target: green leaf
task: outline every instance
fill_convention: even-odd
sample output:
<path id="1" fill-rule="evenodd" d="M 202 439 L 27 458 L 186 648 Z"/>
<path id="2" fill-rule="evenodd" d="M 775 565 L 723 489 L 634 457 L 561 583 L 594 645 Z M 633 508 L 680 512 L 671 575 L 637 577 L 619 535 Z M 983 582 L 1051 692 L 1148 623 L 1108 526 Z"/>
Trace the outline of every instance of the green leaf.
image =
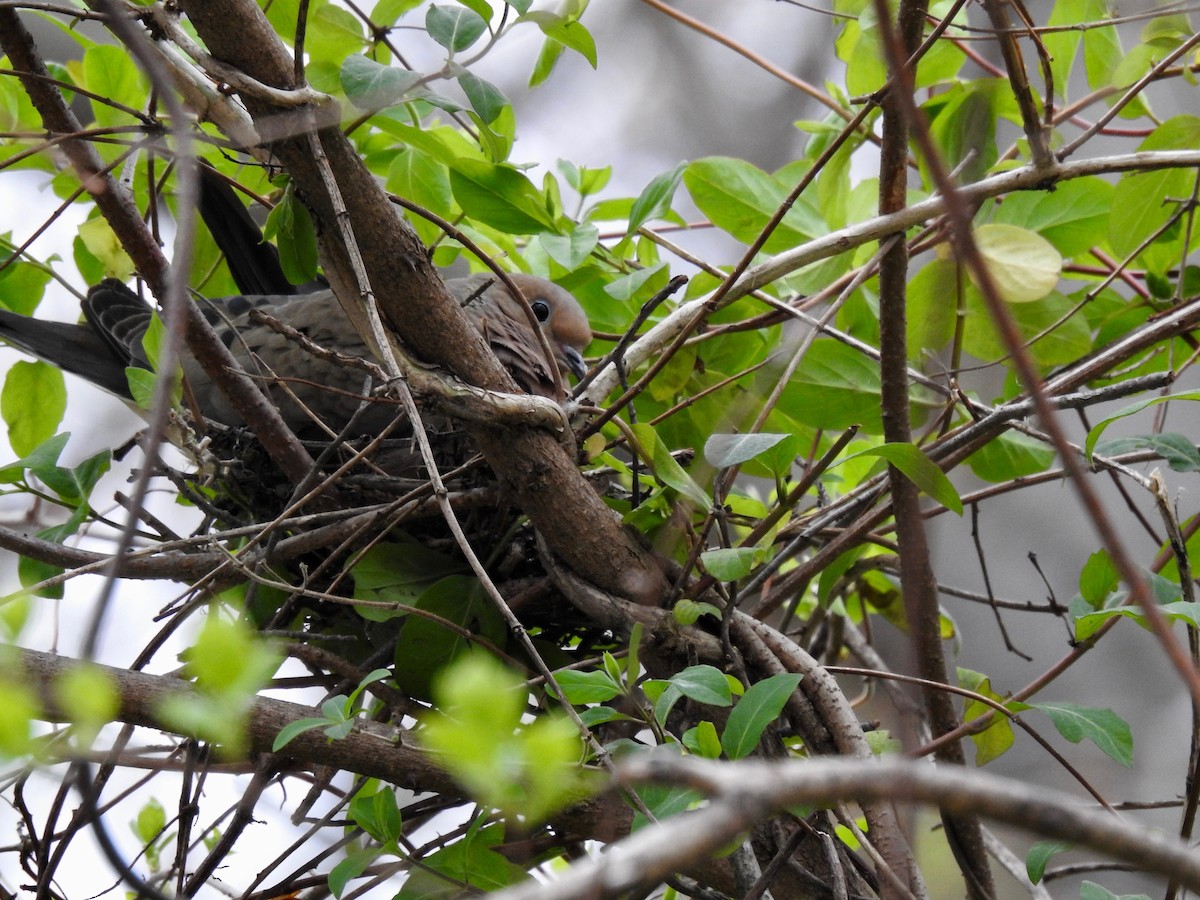
<path id="1" fill-rule="evenodd" d="M 977 766 L 982 766 L 1004 754 L 1013 746 L 1015 739 L 1011 723 L 1006 716 L 996 715 L 991 725 L 983 731 L 971 734 L 971 739 L 976 749 L 975 761 Z M 1002 704 L 1005 699 L 994 691 L 987 676 L 960 667 L 957 674 L 960 686 Z M 969 699 L 964 708 L 962 719 L 966 721 L 996 712 L 991 706 L 978 700 Z"/>
<path id="2" fill-rule="evenodd" d="M 1117 616 L 1132 619 L 1141 627 L 1149 631 L 1153 630 L 1140 609 L 1129 606 L 1113 606 L 1123 595 L 1115 594 L 1110 596 L 1109 608 L 1077 615 L 1075 619 L 1075 630 L 1076 640 L 1081 641 L 1091 637 L 1101 626 L 1107 620 Z M 1171 592 L 1171 596 L 1161 606 L 1161 614 L 1169 621 L 1183 621 L 1191 626 L 1200 628 L 1200 603 L 1175 600 L 1181 594 L 1178 585 L 1166 579 L 1156 579 L 1151 580 L 1152 585 L 1164 584 Z"/>
<path id="3" fill-rule="evenodd" d="M 721 753 L 721 743 L 716 729 L 713 723 L 707 720 L 702 720 L 698 725 L 686 731 L 682 737 L 682 742 L 687 749 L 694 754 L 709 759 L 718 759 Z"/>
<path id="4" fill-rule="evenodd" d="M 547 38 L 563 47 L 573 50 L 583 57 L 594 70 L 597 66 L 597 53 L 594 38 L 585 26 L 576 18 L 569 18 L 550 13 L 545 15 L 534 13 L 526 17 L 534 20 Z"/>
<path id="5" fill-rule="evenodd" d="M 648 294 L 653 288 L 665 285 L 669 274 L 667 264 L 663 262 L 633 271 L 628 275 L 614 279 L 604 286 L 604 293 L 618 300 L 629 302 L 634 300 L 639 294 L 644 293 Z M 651 387 L 652 393 L 655 388 Z"/>
<path id="6" fill-rule="evenodd" d="M 165 324 L 157 311 L 152 311 L 146 331 L 141 338 L 141 347 L 150 366 L 155 372 L 159 371 L 163 349 L 169 336 L 166 329 Z"/>
<path id="7" fill-rule="evenodd" d="M 577 764 L 583 756 L 580 735 L 566 717 L 544 715 L 527 725 L 521 724 L 527 694 L 520 678 L 491 657 L 477 652 L 440 671 L 434 683 L 435 708 L 421 718 L 423 743 L 447 771 L 484 805 L 500 809 L 507 815 L 519 814 L 527 821 L 537 821 L 589 792 L 587 777 Z"/>
<path id="8" fill-rule="evenodd" d="M 160 836 L 166 825 L 166 815 L 164 807 L 157 799 L 151 798 L 140 807 L 132 827 L 133 832 L 143 844 L 148 844 Z"/>
<path id="9" fill-rule="evenodd" d="M 490 22 L 494 14 L 494 11 L 489 3 L 484 0 L 458 0 L 462 5 L 470 9 L 478 15 L 486 22 Z"/>
<path id="10" fill-rule="evenodd" d="M 1019 432 L 1005 432 L 990 441 L 968 458 L 966 462 L 976 476 L 992 483 L 1002 483 L 1017 478 L 1042 472 L 1049 468 L 1055 457 L 1055 451 L 1047 446 L 1044 442 Z"/>
<path id="11" fill-rule="evenodd" d="M 1139 894 L 1117 895 L 1101 885 L 1085 880 L 1080 884 L 1080 900 L 1151 900 L 1148 894 Z"/>
<path id="12" fill-rule="evenodd" d="M 425 21 L 426 29 L 434 40 L 453 54 L 468 48 L 487 30 L 487 23 L 477 12 L 464 8 L 440 6 L 435 4 L 430 6 L 427 12 Z"/>
<path id="13" fill-rule="evenodd" d="M 380 0 L 375 5 L 371 13 L 372 21 L 380 25 L 393 25 L 404 15 L 422 4 L 423 0 Z"/>
<path id="14" fill-rule="evenodd" d="M 404 148 L 394 156 L 388 170 L 386 184 L 387 190 L 416 203 L 446 218 L 452 218 L 459 212 L 454 203 L 447 166 L 423 151 L 413 148 Z M 430 242 L 441 234 L 440 230 L 419 216 L 411 216 L 410 220 L 415 228 Z"/>
<path id="15" fill-rule="evenodd" d="M 135 109 L 144 107 L 148 91 L 148 84 L 131 55 L 123 47 L 102 44 L 89 47 L 84 54 L 80 82 L 82 86 L 113 102 L 112 104 L 97 100 L 90 101 L 97 126 L 129 125 L 133 121 L 129 113 L 117 108 L 114 104 L 120 104 Z"/>
<path id="16" fill-rule="evenodd" d="M 104 450 L 87 459 L 77 467 L 69 468 L 49 464 L 38 466 L 31 466 L 30 470 L 59 496 L 66 503 L 82 506 L 87 500 L 97 481 L 109 470 L 111 463 L 111 451 Z"/>
<path id="17" fill-rule="evenodd" d="M 861 425 L 866 434 L 878 434 L 882 432 L 879 364 L 853 348 L 831 338 L 818 338 L 808 349 L 787 389 L 779 399 L 778 410 L 806 425 L 839 431 L 855 424 Z M 931 394 L 918 386 L 912 386 L 909 393 L 914 415 L 919 416 L 939 405 Z"/>
<path id="18" fill-rule="evenodd" d="M 1083 34 L 1084 61 L 1088 84 L 1094 91 L 1110 86 L 1112 73 L 1125 55 L 1118 29 L 1109 27 L 1087 29 Z M 1107 18 L 1110 13 L 1106 0 L 1086 0 L 1084 7 L 1080 12 L 1081 21 L 1089 22 Z"/>
<path id="19" fill-rule="evenodd" d="M 515 138 L 516 121 L 512 106 L 506 105 L 499 108 L 497 115 L 492 123 L 486 123 L 472 110 L 466 113 L 478 130 L 480 145 L 486 154 L 488 161 L 494 164 L 502 164 L 509 158 Z M 549 199 L 543 198 L 542 206 L 549 210 L 551 206 Z M 554 214 L 548 213 L 552 219 Z"/>
<path id="20" fill-rule="evenodd" d="M 1194 173 L 1179 168 L 1169 168 L 1156 171 L 1128 174 L 1118 180 L 1113 197 L 1113 209 L 1120 210 L 1120 215 L 1112 217 L 1109 224 L 1109 239 L 1117 256 L 1121 259 L 1131 253 L 1163 226 L 1178 208 L 1178 204 L 1163 202 L 1166 197 L 1182 198 L 1190 196 Z M 1200 116 L 1178 116 L 1163 123 L 1139 146 L 1138 151 L 1154 151 L 1190 149 L 1200 145 Z M 1166 249 L 1177 244 L 1179 239 L 1161 236 L 1155 240 Z"/>
<path id="21" fill-rule="evenodd" d="M 4 696 L 4 703 L 0 703 L 0 756 L 11 758 L 29 755 L 32 750 L 32 722 L 41 713 L 42 705 L 24 672 L 19 660 L 9 653 L 0 664 L 0 691 Z"/>
<path id="22" fill-rule="evenodd" d="M 632 234 L 646 222 L 666 217 L 670 213 L 672 200 L 686 167 L 686 163 L 681 163 L 673 169 L 654 178 L 635 200 L 629 213 L 627 233 Z"/>
<path id="23" fill-rule="evenodd" d="M 824 567 L 818 579 L 817 592 L 817 599 L 822 607 L 827 607 L 831 602 L 833 591 L 843 584 L 843 576 L 847 573 L 857 560 L 865 554 L 867 548 L 861 544 L 846 550 Z"/>
<path id="24" fill-rule="evenodd" d="M 102 728 L 117 718 L 120 706 L 120 696 L 116 684 L 102 668 L 86 663 L 71 667 L 53 683 L 53 691 L 58 707 L 73 725 L 78 737 L 78 746 L 88 747 Z"/>
<path id="25" fill-rule="evenodd" d="M 379 849 L 372 847 L 351 852 L 331 870 L 328 876 L 329 887 L 334 896 L 340 898 L 344 892 L 350 881 L 361 876 L 380 854 Z"/>
<path id="26" fill-rule="evenodd" d="M 102 268 L 104 277 L 110 277 L 125 281 L 132 277 L 135 270 L 132 260 L 125 251 L 112 229 L 104 218 L 93 218 L 81 224 L 78 228 L 78 235 L 86 249 L 99 263 Z"/>
<path id="27" fill-rule="evenodd" d="M 401 103 L 412 89 L 421 82 L 422 77 L 419 73 L 384 65 L 360 55 L 351 55 L 343 61 L 339 75 L 342 89 L 353 105 L 360 109 L 371 111 L 380 110 Z"/>
<path id="28" fill-rule="evenodd" d="M 1082 30 L 1066 29 L 1043 35 L 1043 43 L 1048 53 L 1056 99 L 1066 99 L 1069 77 L 1073 67 L 1082 36 Z M 1078 25 L 1091 20 L 1081 17 L 1082 9 L 1080 0 L 1059 0 L 1054 4 L 1046 23 L 1051 26 Z"/>
<path id="29" fill-rule="evenodd" d="M 854 9 L 859 14 L 856 21 L 847 22 L 841 31 L 834 45 L 837 56 L 846 66 L 846 80 L 845 89 L 853 96 L 865 95 L 880 89 L 887 79 L 887 62 L 880 50 L 880 39 L 873 10 L 868 4 Z"/>
<path id="30" fill-rule="evenodd" d="M 625 671 L 624 675 L 630 685 L 635 684 L 641 673 L 640 666 L 640 648 L 644 635 L 645 627 L 643 623 L 637 621 L 631 629 L 627 654 L 625 660 Z"/>
<path id="31" fill-rule="evenodd" d="M 1140 411 L 1154 405 L 1178 400 L 1189 401 L 1195 401 L 1200 400 L 1200 391 L 1189 391 L 1173 395 L 1165 396 L 1155 396 L 1135 403 L 1125 407 L 1113 415 L 1103 420 L 1091 429 L 1088 434 L 1084 445 L 1085 453 L 1090 461 L 1097 442 L 1105 430 L 1114 422 L 1135 414 Z"/>
<path id="32" fill-rule="evenodd" d="M 195 643 L 181 654 L 185 664 L 185 674 L 195 680 L 196 689 L 192 693 L 167 695 L 159 704 L 158 713 L 171 728 L 218 744 L 222 753 L 234 757 L 244 752 L 247 722 L 251 703 L 279 665 L 280 655 L 244 622 L 223 620 L 218 613 L 210 613 Z"/>
<path id="33" fill-rule="evenodd" d="M 357 708 L 358 700 L 365 690 L 372 684 L 386 679 L 390 677 L 391 673 L 388 669 L 378 668 L 365 675 L 346 700 L 345 706 L 348 715 Z"/>
<path id="34" fill-rule="evenodd" d="M 1119 587 L 1120 578 L 1108 552 L 1102 549 L 1094 553 L 1089 557 L 1080 573 L 1079 582 L 1080 595 L 1094 610 L 1103 608 L 1105 600 Z"/>
<path id="35" fill-rule="evenodd" d="M 908 284 L 907 334 L 909 362 L 920 365 L 927 356 L 948 345 L 954 336 L 962 285 L 965 279 L 962 268 L 951 259 L 934 259 L 917 271 Z"/>
<path id="36" fill-rule="evenodd" d="M 291 722 L 281 728 L 273 742 L 272 748 L 273 752 L 279 752 L 298 736 L 304 732 L 323 727 L 329 724 L 329 719 L 310 717 Z"/>
<path id="37" fill-rule="evenodd" d="M 538 240 L 549 257 L 564 268 L 572 271 L 580 267 L 596 248 L 598 244 L 599 230 L 594 224 L 584 222 L 576 225 L 565 235 L 543 233 L 538 236 Z"/>
<path id="38" fill-rule="evenodd" d="M 482 160 L 458 159 L 451 165 L 450 182 L 456 200 L 466 213 L 481 222 L 511 234 L 531 234 L 555 229 L 553 219 L 547 210 L 542 195 L 525 175 L 508 166 L 491 164 Z"/>
<path id="39" fill-rule="evenodd" d="M 1094 448 L 1094 452 L 1102 456 L 1111 456 L 1148 449 L 1162 458 L 1174 472 L 1192 472 L 1200 470 L 1200 452 L 1188 437 L 1179 433 L 1166 432 L 1158 434 L 1138 435 L 1099 441 Z"/>
<path id="40" fill-rule="evenodd" d="M 883 458 L 899 470 L 922 491 L 947 508 L 960 516 L 963 511 L 962 501 L 956 490 L 945 474 L 916 445 L 900 443 L 889 443 L 881 446 L 865 450 L 841 460 L 839 464 L 861 456 L 877 456 Z"/>
<path id="41" fill-rule="evenodd" d="M 8 371 L 0 397 L 0 413 L 8 427 L 9 442 L 15 452 L 24 456 L 55 435 L 66 408 L 66 391 L 62 371 L 56 367 L 40 361 L 17 361 Z"/>
<path id="42" fill-rule="evenodd" d="M 496 86 L 466 70 L 457 80 L 471 104 L 472 109 L 477 113 L 483 122 L 490 125 L 497 119 L 504 107 L 509 106 L 510 102 L 503 92 Z"/>
<path id="43" fill-rule="evenodd" d="M 32 315 L 44 294 L 52 276 L 49 267 L 26 262 L 18 259 L 0 272 L 0 307 L 25 315 Z M 15 248 L 4 236 L 0 236 L 0 247 L 11 260 Z M 597 173 L 604 170 L 591 170 Z"/>
<path id="44" fill-rule="evenodd" d="M 292 284 L 304 284 L 316 279 L 318 268 L 318 256 L 314 225 L 308 211 L 295 195 L 293 184 L 289 182 L 282 198 L 269 213 L 263 230 L 264 236 L 277 238 L 280 262 L 286 276 Z"/>
<path id="45" fill-rule="evenodd" d="M 423 616 L 408 616 L 395 643 L 395 677 L 400 688 L 419 698 L 429 698 L 432 680 L 439 668 L 462 656 L 473 644 L 453 626 L 502 642 L 503 627 L 494 608 L 474 576 L 450 575 L 438 581 L 425 590 L 413 605 L 446 621 L 450 626 Z"/>
<path id="46" fill-rule="evenodd" d="M 584 725 L 589 728 L 612 721 L 636 721 L 632 718 L 611 707 L 605 706 L 594 706 L 580 711 L 579 716 Z"/>
<path id="47" fill-rule="evenodd" d="M 557 167 L 567 181 L 571 188 L 579 194 L 582 199 L 599 192 L 605 188 L 612 177 L 612 167 L 608 166 L 597 168 L 578 166 L 568 160 L 558 159 Z"/>
<path id="48" fill-rule="evenodd" d="M 640 446 L 644 460 L 653 470 L 658 479 L 695 503 L 702 509 L 706 510 L 712 508 L 712 500 L 671 455 L 669 450 L 652 427 L 644 423 L 638 423 L 630 426 Z"/>
<path id="49" fill-rule="evenodd" d="M 705 615 L 712 615 L 716 620 L 721 620 L 721 610 L 713 604 L 698 602 L 685 598 L 678 601 L 673 608 L 673 618 L 678 624 L 686 626 L 693 624 Z"/>
<path id="50" fill-rule="evenodd" d="M 1008 309 L 1024 344 L 1029 344 L 1029 351 L 1037 365 L 1046 368 L 1075 360 L 1093 350 L 1093 338 L 1084 316 L 1075 309 L 1077 304 L 1070 298 L 1054 291 L 1036 302 L 1009 305 Z M 966 323 L 963 346 L 966 351 L 983 360 L 1006 359 L 1010 356 L 1008 347 L 997 328 L 979 290 L 969 282 L 965 294 Z"/>
<path id="51" fill-rule="evenodd" d="M 1006 195 L 1003 203 L 997 206 L 991 221 L 995 223 L 1006 223 L 1035 231 L 1051 243 L 1065 257 L 1072 257 L 1106 241 L 1113 201 L 1114 185 L 1097 177 L 1084 177 L 1063 182 L 1055 186 L 1054 192 L 1028 191 Z"/>
<path id="52" fill-rule="evenodd" d="M 353 568 L 355 599 L 413 605 L 418 603 L 426 591 L 447 576 L 463 574 L 463 566 L 460 562 L 410 539 L 404 540 L 398 539 L 377 545 L 366 552 Z M 359 614 L 373 621 L 384 621 L 406 613 L 360 607 Z"/>
<path id="53" fill-rule="evenodd" d="M 975 241 L 988 266 L 989 272 L 1003 300 L 1011 304 L 1031 303 L 1047 296 L 1057 286 L 1062 270 L 1062 257 L 1050 242 L 1033 231 L 1008 224 L 988 224 L 975 229 Z"/>
<path id="54" fill-rule="evenodd" d="M 526 873 L 523 868 L 511 862 L 493 848 L 504 842 L 504 827 L 498 824 L 471 830 L 464 838 L 423 858 L 421 867 L 413 869 L 394 900 L 448 900 L 462 896 L 462 885 L 469 885 L 481 892 L 497 891 L 525 879 Z"/>
<path id="55" fill-rule="evenodd" d="M 958 180 L 963 183 L 975 182 L 982 178 L 996 161 L 998 155 L 995 132 L 999 111 L 997 107 L 1001 100 L 997 95 L 994 82 L 980 81 L 953 84 L 946 93 L 937 95 L 925 105 L 927 112 L 936 113 L 931 124 L 931 133 L 941 150 L 945 164 L 955 170 Z M 927 168 L 922 162 L 922 171 L 926 172 Z"/>
<path id="56" fill-rule="evenodd" d="M 781 673 L 758 682 L 750 687 L 734 707 L 728 719 L 722 739 L 722 746 L 728 758 L 734 760 L 744 758 L 756 748 L 764 731 L 781 713 L 787 701 L 802 679 L 801 674 Z"/>
<path id="57" fill-rule="evenodd" d="M 718 669 L 708 664 L 691 666 L 672 676 L 668 681 L 685 696 L 697 702 L 722 707 L 732 704 L 732 695 L 727 677 Z"/>
<path id="58" fill-rule="evenodd" d="M 0 468 L 0 483 L 14 483 L 23 479 L 27 469 L 34 474 L 57 467 L 57 462 L 70 437 L 70 432 L 64 432 L 50 438 L 19 460 Z"/>
<path id="59" fill-rule="evenodd" d="M 268 681 L 280 662 L 280 655 L 261 637 L 241 621 L 228 621 L 216 614 L 209 614 L 196 641 L 183 655 L 187 676 L 194 678 L 199 689 L 214 693 L 232 693 L 247 697 L 252 696 Z"/>
<path id="60" fill-rule="evenodd" d="M 375 116 L 372 121 L 378 124 L 380 131 L 402 144 L 425 153 L 439 163 L 448 166 L 461 158 L 483 159 L 483 154 L 477 144 L 468 140 L 459 132 L 444 126 L 433 126 L 426 128 L 417 128 L 398 119 L 403 113 L 399 111 L 389 111 Z"/>
<path id="61" fill-rule="evenodd" d="M 720 581 L 736 581 L 748 575 L 753 569 L 760 551 L 756 548 L 720 548 L 702 552 L 701 560 L 706 570 Z"/>
<path id="62" fill-rule="evenodd" d="M 743 243 L 749 244 L 757 239 L 770 218 L 779 210 L 792 187 L 743 160 L 721 157 L 710 157 L 689 163 L 683 175 L 683 181 L 697 207 L 719 228 Z M 764 252 L 775 253 L 800 244 L 828 231 L 824 220 L 807 199 L 801 198 L 794 203 L 764 245 Z"/>
<path id="63" fill-rule="evenodd" d="M 139 409 L 146 411 L 150 410 L 153 404 L 158 383 L 160 376 L 154 372 L 138 367 L 127 367 L 125 371 L 130 395 L 134 403 Z M 174 406 L 182 399 L 182 382 L 177 380 L 172 391 L 172 402 Z"/>
<path id="64" fill-rule="evenodd" d="M 638 786 L 633 789 L 645 806 L 658 822 L 689 810 L 704 799 L 703 795 L 694 789 L 664 785 L 647 784 Z M 651 822 L 639 811 L 634 814 L 631 831 L 636 832 Z"/>
<path id="65" fill-rule="evenodd" d="M 876 728 L 865 733 L 866 743 L 874 756 L 894 755 L 904 752 L 904 743 L 896 738 L 886 729 Z"/>
<path id="66" fill-rule="evenodd" d="M 1042 841 L 1034 844 L 1027 853 L 1026 860 L 1026 870 L 1030 881 L 1036 884 L 1042 880 L 1046 866 L 1052 857 L 1062 852 L 1072 849 L 1075 845 L 1069 842 L 1053 841 Z"/>
<path id="67" fill-rule="evenodd" d="M 605 671 L 582 671 L 566 670 L 555 674 L 555 679 L 568 701 L 574 705 L 582 705 L 592 703 L 602 703 L 615 698 L 622 693 L 621 685 L 614 681 Z"/>
<path id="68" fill-rule="evenodd" d="M 311 57 L 310 69 L 315 70 L 327 65 L 330 72 L 335 72 L 350 55 L 359 53 L 367 44 L 364 36 L 363 25 L 359 18 L 347 10 L 333 3 L 317 4 L 310 15 L 306 37 L 305 49 Z"/>
<path id="69" fill-rule="evenodd" d="M 560 42 L 550 39 L 545 39 L 527 83 L 530 88 L 536 87 L 547 80 L 565 51 L 565 46 Z"/>
<path id="70" fill-rule="evenodd" d="M 64 591 L 62 583 L 43 587 L 30 591 L 32 587 L 62 575 L 64 568 L 25 556 L 19 556 L 17 564 L 17 570 L 18 580 L 23 589 L 35 596 L 51 599 L 63 599 Z M 40 538 L 50 540 L 54 537 L 47 534 L 43 531 L 35 535 Z"/>
<path id="71" fill-rule="evenodd" d="M 1045 713 L 1051 720 L 1061 735 L 1072 743 L 1078 743 L 1085 738 L 1089 739 L 1109 757 L 1126 767 L 1132 767 L 1133 757 L 1133 737 L 1128 724 L 1109 709 L 1088 707 L 1064 702 L 1042 702 L 1027 704 L 1032 708 Z"/>
<path id="72" fill-rule="evenodd" d="M 706 440 L 703 453 L 706 461 L 715 468 L 721 469 L 741 464 L 766 452 L 790 436 L 786 434 L 764 433 L 752 434 L 713 434 Z"/>

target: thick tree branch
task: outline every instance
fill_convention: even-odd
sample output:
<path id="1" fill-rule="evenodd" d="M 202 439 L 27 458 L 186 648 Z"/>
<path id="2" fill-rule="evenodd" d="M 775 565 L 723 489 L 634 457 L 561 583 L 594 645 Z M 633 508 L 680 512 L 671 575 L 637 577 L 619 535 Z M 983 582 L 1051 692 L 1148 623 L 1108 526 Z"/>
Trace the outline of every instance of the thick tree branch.
<path id="1" fill-rule="evenodd" d="M 797 804 L 826 804 L 849 800 L 880 800 L 929 803 L 956 814 L 972 813 L 1029 830 L 1043 836 L 1085 845 L 1144 870 L 1175 879 L 1193 891 L 1200 888 L 1200 860 L 1191 847 L 1138 824 L 1107 814 L 1079 808 L 1078 797 L 988 773 L 889 758 L 865 762 L 842 760 L 725 763 L 663 753 L 639 756 L 622 765 L 619 774 L 625 783 L 678 783 L 702 790 L 713 798 L 711 807 L 691 814 L 695 820 L 673 819 L 646 830 L 564 875 L 554 886 L 566 889 L 568 878 L 578 897 L 587 894 L 583 876 L 600 868 L 608 878 L 620 871 L 639 871 L 629 855 L 687 854 L 687 842 L 717 830 L 729 839 L 766 808 L 774 810 Z M 497 896 L 507 900 L 572 896 L 565 893 L 542 894 L 517 890 Z"/>
<path id="2" fill-rule="evenodd" d="M 979 772 L 892 759 L 867 762 L 834 760 L 726 763 L 665 754 L 642 755 L 622 764 L 619 775 L 626 784 L 679 784 L 707 792 L 711 798 L 706 807 L 653 825 L 609 847 L 604 854 L 576 863 L 548 884 L 530 881 L 493 895 L 499 900 L 574 900 L 579 897 L 613 897 L 662 879 L 694 857 L 714 852 L 777 810 L 800 804 L 825 805 L 851 800 L 931 803 L 948 812 L 978 814 L 1052 838 L 1085 845 L 1144 870 L 1160 873 L 1194 890 L 1200 888 L 1200 861 L 1188 846 L 1111 815 L 1080 810 L 1074 796 Z"/>

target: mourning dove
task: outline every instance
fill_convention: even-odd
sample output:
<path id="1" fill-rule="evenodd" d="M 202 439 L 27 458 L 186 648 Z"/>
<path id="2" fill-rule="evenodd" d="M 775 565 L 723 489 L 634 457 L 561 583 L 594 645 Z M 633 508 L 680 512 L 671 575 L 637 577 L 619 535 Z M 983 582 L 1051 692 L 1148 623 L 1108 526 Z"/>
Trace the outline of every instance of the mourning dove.
<path id="1" fill-rule="evenodd" d="M 310 431 L 315 416 L 335 431 L 345 425 L 358 408 L 364 372 L 315 355 L 266 324 L 249 322 L 254 308 L 303 334 L 317 345 L 349 356 L 370 357 L 370 352 L 329 289 L 289 295 L 239 296 L 201 301 L 203 311 L 241 366 L 251 374 L 261 376 L 288 424 L 297 432 Z M 581 378 L 585 369 L 581 352 L 592 339 L 587 316 L 571 294 L 546 279 L 523 274 L 510 276 L 528 303 L 554 355 L 556 367 L 550 368 L 521 302 L 490 274 L 447 280 L 446 285 L 522 390 L 559 400 L 563 395 L 566 372 Z M 91 289 L 83 303 L 85 324 L 47 322 L 0 309 L 0 339 L 126 399 L 130 399 L 125 367 L 150 368 L 141 341 L 151 320 L 151 309 L 121 282 L 110 279 Z M 181 365 L 203 416 L 229 426 L 242 424 L 225 397 L 194 360 L 185 353 Z M 394 414 L 394 408 L 380 404 L 380 412 L 359 419 L 364 433 L 383 426 Z M 293 400 L 280 382 L 296 395 Z"/>

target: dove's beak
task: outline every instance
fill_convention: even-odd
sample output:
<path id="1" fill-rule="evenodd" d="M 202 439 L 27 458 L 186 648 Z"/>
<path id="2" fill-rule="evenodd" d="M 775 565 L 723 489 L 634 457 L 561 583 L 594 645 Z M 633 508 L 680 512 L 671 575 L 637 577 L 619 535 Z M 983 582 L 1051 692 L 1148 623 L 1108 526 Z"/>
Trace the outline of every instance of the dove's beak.
<path id="1" fill-rule="evenodd" d="M 587 367 L 581 353 L 572 346 L 564 346 L 562 349 L 562 360 L 567 368 L 576 378 L 581 380 L 585 375 L 587 371 Z"/>

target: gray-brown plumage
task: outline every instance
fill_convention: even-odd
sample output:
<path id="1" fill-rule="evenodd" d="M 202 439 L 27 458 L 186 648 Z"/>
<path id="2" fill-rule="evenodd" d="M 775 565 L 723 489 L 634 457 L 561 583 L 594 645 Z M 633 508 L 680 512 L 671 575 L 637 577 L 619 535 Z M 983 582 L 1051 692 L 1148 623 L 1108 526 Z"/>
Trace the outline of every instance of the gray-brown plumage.
<path id="1" fill-rule="evenodd" d="M 299 432 L 312 430 L 314 416 L 336 431 L 347 423 L 358 407 L 364 372 L 318 357 L 265 324 L 250 323 L 249 314 L 254 308 L 298 331 L 318 345 L 351 356 L 370 357 L 370 353 L 329 289 L 308 293 L 277 296 L 240 296 L 202 301 L 205 314 L 243 368 L 262 379 L 290 426 Z M 566 372 L 583 375 L 582 351 L 592 338 L 587 316 L 572 295 L 546 279 L 521 274 L 511 276 L 528 303 L 555 356 L 553 367 L 546 359 L 521 302 L 491 276 L 477 275 L 447 281 L 447 286 L 523 391 L 557 399 L 563 396 Z M 120 281 L 108 280 L 91 289 L 83 305 L 85 324 L 48 323 L 0 309 L 0 339 L 128 400 L 126 367 L 149 368 L 141 341 L 151 319 L 150 309 Z M 226 425 L 242 424 L 228 402 L 191 357 L 185 354 L 181 365 L 203 416 Z M 380 403 L 379 410 L 359 419 L 364 433 L 380 427 L 393 417 L 395 408 Z M 294 401 L 281 386 L 282 381 L 297 396 Z"/>

